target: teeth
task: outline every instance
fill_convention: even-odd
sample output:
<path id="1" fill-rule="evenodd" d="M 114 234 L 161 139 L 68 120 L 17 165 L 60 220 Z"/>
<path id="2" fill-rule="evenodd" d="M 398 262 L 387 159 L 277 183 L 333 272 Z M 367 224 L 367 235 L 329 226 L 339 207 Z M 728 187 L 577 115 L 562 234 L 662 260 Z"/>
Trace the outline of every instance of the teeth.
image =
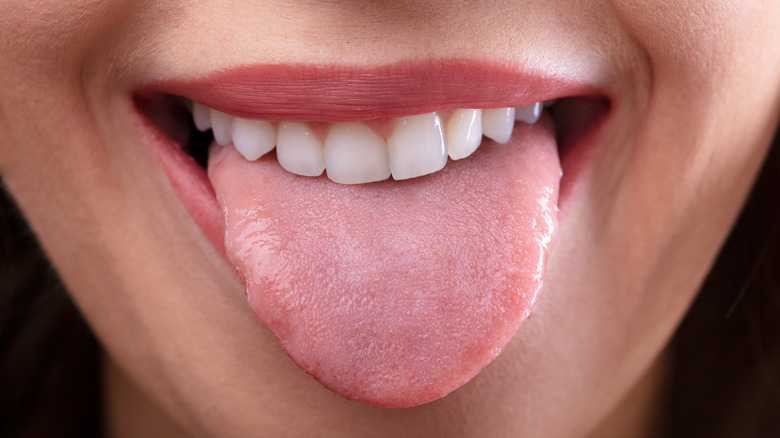
<path id="1" fill-rule="evenodd" d="M 529 124 L 533 124 L 537 122 L 541 116 L 543 103 L 541 102 L 536 102 L 536 103 L 517 108 L 515 115 L 515 119 Z"/>
<path id="2" fill-rule="evenodd" d="M 212 109 L 211 110 L 211 118 L 213 135 L 217 143 L 224 146 L 231 144 L 232 140 L 232 131 L 233 117 L 225 113 Z"/>
<path id="3" fill-rule="evenodd" d="M 344 184 L 358 184 L 384 180 L 392 176 L 397 180 L 419 177 L 442 169 L 449 158 L 456 160 L 468 157 L 479 148 L 483 135 L 499 143 L 509 142 L 516 121 L 533 124 L 538 121 L 544 108 L 555 102 L 547 100 L 516 108 L 478 109 L 455 109 L 445 125 L 437 112 L 400 118 L 387 141 L 362 122 L 333 123 L 324 141 L 314 133 L 309 125 L 299 122 L 278 122 L 278 129 L 275 122 L 238 118 L 195 102 L 185 102 L 191 110 L 196 128 L 201 131 L 212 130 L 216 143 L 225 146 L 232 144 L 247 160 L 254 161 L 276 148 L 277 159 L 282 167 L 292 173 L 304 176 L 320 176 L 324 170 L 332 181 Z"/>
<path id="4" fill-rule="evenodd" d="M 264 121 L 239 118 L 235 118 L 233 125 L 232 137 L 233 143 L 237 151 L 241 153 L 247 160 L 254 161 L 269 152 L 275 147 L 277 133 L 275 128 L 270 122 Z"/>
<path id="5" fill-rule="evenodd" d="M 472 154 L 479 146 L 481 142 L 483 134 L 482 129 L 482 111 L 478 109 L 459 109 L 454 111 L 450 119 L 446 125 L 446 133 L 448 153 L 451 159 L 456 160 L 465 158 Z"/>
<path id="6" fill-rule="evenodd" d="M 210 109 L 196 102 L 193 102 L 192 110 L 194 123 L 197 129 L 202 132 L 207 130 L 212 127 Z"/>
<path id="7" fill-rule="evenodd" d="M 438 171 L 445 166 L 447 159 L 447 151 L 441 119 L 435 112 L 416 116 L 402 118 L 387 142 L 393 179 L 399 180 L 417 177 Z"/>
<path id="8" fill-rule="evenodd" d="M 508 142 L 514 126 L 515 118 L 515 108 L 500 108 L 496 109 L 487 109 L 483 111 L 482 119 L 483 135 L 492 139 L 496 142 L 502 144 Z"/>
<path id="9" fill-rule="evenodd" d="M 344 184 L 358 184 L 379 181 L 389 178 L 390 174 L 390 167 L 386 142 L 365 124 L 357 122 L 339 123 L 333 125 L 324 143 L 325 165 L 328 177 L 333 181 Z"/>
<path id="10" fill-rule="evenodd" d="M 276 155 L 280 165 L 289 172 L 305 176 L 320 176 L 325 168 L 325 161 L 322 144 L 304 123 L 282 122 L 279 126 Z"/>

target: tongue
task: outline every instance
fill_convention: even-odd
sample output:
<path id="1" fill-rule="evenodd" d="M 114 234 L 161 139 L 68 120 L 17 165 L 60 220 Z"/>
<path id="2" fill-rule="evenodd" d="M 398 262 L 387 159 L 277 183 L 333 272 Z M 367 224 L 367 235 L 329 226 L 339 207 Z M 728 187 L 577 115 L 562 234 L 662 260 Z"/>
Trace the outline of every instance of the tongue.
<path id="1" fill-rule="evenodd" d="M 518 124 L 509 144 L 499 145 L 487 140 L 471 158 L 450 163 L 442 171 L 422 178 L 354 186 L 339 185 L 324 178 L 306 178 L 287 173 L 269 156 L 248 163 L 232 148 L 213 147 L 208 170 L 224 215 L 226 252 L 245 285 L 249 305 L 298 366 L 339 396 L 388 407 L 414 406 L 440 398 L 467 382 L 499 354 L 532 309 L 543 280 L 545 265 L 557 228 L 556 207 L 561 170 L 549 120 L 532 125 Z"/>

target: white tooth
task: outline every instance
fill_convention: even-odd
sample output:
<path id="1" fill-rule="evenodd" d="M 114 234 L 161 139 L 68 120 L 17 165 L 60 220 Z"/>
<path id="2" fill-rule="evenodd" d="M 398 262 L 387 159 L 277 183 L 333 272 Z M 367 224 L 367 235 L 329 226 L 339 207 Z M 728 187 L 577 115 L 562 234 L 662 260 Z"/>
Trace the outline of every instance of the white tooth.
<path id="1" fill-rule="evenodd" d="M 233 143 L 237 151 L 241 153 L 247 160 L 254 161 L 274 149 L 276 142 L 277 133 L 275 128 L 270 122 L 266 121 L 255 120 L 239 118 L 235 118 L 233 126 Z"/>
<path id="2" fill-rule="evenodd" d="M 333 125 L 324 143 L 324 152 L 327 175 L 333 181 L 344 184 L 358 184 L 384 180 L 390 177 L 390 169 L 386 142 L 365 124 L 356 122 L 338 123 Z"/>
<path id="3" fill-rule="evenodd" d="M 193 120 L 196 127 L 199 131 L 205 131 L 211 128 L 212 125 L 211 120 L 210 109 L 207 107 L 197 102 L 192 102 L 192 110 Z"/>
<path id="4" fill-rule="evenodd" d="M 533 124 L 537 122 L 541 115 L 543 107 L 543 102 L 537 102 L 532 104 L 520 107 L 516 109 L 515 119 L 529 124 Z"/>
<path id="5" fill-rule="evenodd" d="M 278 137 L 276 151 L 278 161 L 283 168 L 292 173 L 305 176 L 320 176 L 325 168 L 325 163 L 322 144 L 304 123 L 282 122 L 279 126 Z"/>
<path id="6" fill-rule="evenodd" d="M 498 143 L 502 144 L 507 142 L 511 136 L 515 120 L 515 108 L 498 108 L 496 109 L 487 109 L 483 111 L 482 120 L 483 134 Z"/>
<path id="7" fill-rule="evenodd" d="M 445 126 L 446 140 L 449 157 L 454 160 L 465 158 L 472 154 L 480 145 L 482 138 L 482 112 L 478 109 L 456 109 Z"/>
<path id="8" fill-rule="evenodd" d="M 441 120 L 436 113 L 429 113 L 401 119 L 387 142 L 393 178 L 397 180 L 412 178 L 436 172 L 445 166 L 447 159 L 447 149 Z"/>
<path id="9" fill-rule="evenodd" d="M 211 108 L 210 113 L 211 115 L 212 129 L 216 142 L 221 145 L 225 146 L 231 144 L 232 140 L 232 128 L 234 117 L 230 115 Z"/>

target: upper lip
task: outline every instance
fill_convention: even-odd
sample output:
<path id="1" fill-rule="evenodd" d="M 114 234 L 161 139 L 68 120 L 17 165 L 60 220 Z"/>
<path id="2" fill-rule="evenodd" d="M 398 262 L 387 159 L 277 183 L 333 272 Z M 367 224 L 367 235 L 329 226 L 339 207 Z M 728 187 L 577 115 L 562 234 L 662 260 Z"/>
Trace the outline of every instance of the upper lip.
<path id="1" fill-rule="evenodd" d="M 162 93 L 182 96 L 207 106 L 238 117 L 267 120 L 281 120 L 338 122 L 397 117 L 449 109 L 515 107 L 568 96 L 592 96 L 604 94 L 598 87 L 571 77 L 563 77 L 519 67 L 475 60 L 440 59 L 421 61 L 407 61 L 373 67 L 334 65 L 274 64 L 245 65 L 212 72 L 198 78 L 164 80 L 145 85 L 137 93 Z"/>

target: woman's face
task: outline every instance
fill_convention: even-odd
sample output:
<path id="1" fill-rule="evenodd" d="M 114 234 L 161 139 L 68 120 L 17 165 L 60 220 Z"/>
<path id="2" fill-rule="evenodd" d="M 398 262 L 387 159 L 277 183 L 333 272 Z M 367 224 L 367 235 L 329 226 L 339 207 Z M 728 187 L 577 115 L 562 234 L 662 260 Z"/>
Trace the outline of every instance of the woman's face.
<path id="1" fill-rule="evenodd" d="M 345 0 L 240 2 L 10 0 L 0 18 L 0 172 L 76 302 L 108 352 L 109 402 L 154 403 L 161 418 L 188 434 L 225 436 L 276 435 L 411 435 L 570 436 L 641 420 L 637 412 L 650 410 L 666 343 L 689 305 L 750 188 L 778 120 L 780 88 L 780 3 L 771 1 L 501 1 L 458 3 L 430 0 L 395 2 Z M 497 358 L 471 381 L 438 401 L 407 409 L 385 409 L 337 397 L 296 366 L 261 322 L 263 289 L 245 298 L 242 280 L 250 282 L 245 260 L 222 244 L 222 217 L 244 201 L 263 211 L 250 219 L 282 225 L 276 199 L 289 195 L 293 213 L 306 217 L 308 201 L 317 204 L 318 190 L 362 202 L 368 192 L 392 206 L 405 198 L 409 210 L 392 213 L 401 220 L 429 199 L 418 193 L 444 181 L 461 191 L 467 179 L 485 187 L 512 173 L 513 153 L 485 141 L 476 154 L 419 180 L 352 186 L 282 172 L 275 158 L 248 164 L 227 147 L 211 154 L 208 171 L 187 164 L 186 153 L 154 136 L 152 125 L 169 119 L 161 94 L 183 86 L 192 98 L 211 94 L 211 106 L 238 99 L 209 78 L 244 67 L 250 74 L 233 74 L 228 80 L 280 85 L 278 105 L 246 92 L 267 119 L 334 122 L 345 117 L 328 115 L 328 100 L 292 79 L 279 78 L 279 65 L 294 71 L 327 71 L 335 82 L 381 70 L 389 82 L 398 70 L 414 80 L 427 74 L 442 59 L 462 66 L 435 76 L 444 98 L 419 94 L 447 110 L 475 88 L 476 100 L 518 107 L 528 96 L 565 98 L 552 110 L 559 135 L 553 170 L 562 165 L 556 242 L 546 264 L 545 285 L 533 312 Z M 359 96 L 374 116 L 412 116 L 416 93 L 383 96 L 376 85 Z M 296 258 L 277 257 L 304 273 L 328 223 L 341 220 L 339 213 L 315 209 L 314 246 L 296 249 Z M 507 82 L 513 71 L 531 72 L 533 85 L 513 101 L 499 93 L 525 87 Z M 478 192 L 488 210 L 502 208 L 510 219 L 527 207 Z M 500 87 L 483 90 L 468 71 L 494 72 Z M 243 172 L 256 172 L 257 191 L 224 180 Z M 464 190 L 436 204 L 443 216 L 463 200 L 470 192 Z M 316 266 L 319 284 L 353 275 Z M 498 256 L 478 266 L 504 272 L 514 259 Z M 487 225 L 464 230 L 463 240 L 489 239 Z M 361 253 L 351 267 L 399 264 L 391 258 L 378 264 Z M 499 235 L 495 252 L 517 244 Z M 283 340 L 277 320 L 262 319 Z M 444 264 L 434 279 L 456 275 Z M 289 186 L 315 184 L 313 190 L 288 190 Z M 248 116 L 243 106 L 220 108 Z M 368 227 L 372 220 L 357 218 L 354 227 Z M 401 105 L 390 115 L 385 98 Z M 253 245 L 272 245 L 262 233 Z M 618 405 L 639 407 L 617 414 Z M 542 166 L 531 159 L 528 174 Z M 151 95 L 142 111 L 135 103 Z M 159 135 L 176 137 L 174 128 Z"/>

